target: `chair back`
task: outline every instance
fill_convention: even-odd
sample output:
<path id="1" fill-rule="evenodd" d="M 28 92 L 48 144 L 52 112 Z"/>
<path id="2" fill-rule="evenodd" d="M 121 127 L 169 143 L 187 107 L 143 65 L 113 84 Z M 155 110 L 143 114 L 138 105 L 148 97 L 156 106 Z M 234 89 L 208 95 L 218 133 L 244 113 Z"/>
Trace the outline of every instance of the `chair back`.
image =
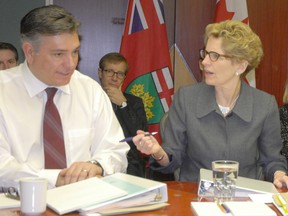
<path id="1" fill-rule="evenodd" d="M 168 112 L 165 112 L 160 121 L 160 127 L 159 125 L 160 129 L 160 133 L 162 141 L 164 141 L 164 135 L 166 123 L 168 116 Z"/>

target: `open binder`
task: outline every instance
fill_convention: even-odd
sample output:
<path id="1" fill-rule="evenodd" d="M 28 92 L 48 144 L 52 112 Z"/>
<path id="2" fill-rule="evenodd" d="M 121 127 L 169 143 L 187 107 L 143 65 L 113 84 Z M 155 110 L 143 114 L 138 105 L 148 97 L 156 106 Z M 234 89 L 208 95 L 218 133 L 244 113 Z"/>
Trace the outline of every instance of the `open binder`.
<path id="1" fill-rule="evenodd" d="M 235 196 L 238 197 L 248 197 L 248 194 L 259 193 L 264 193 L 273 194 L 278 193 L 277 189 L 276 188 L 273 184 L 273 183 L 265 181 L 257 180 L 249 178 L 238 176 L 237 180 L 236 181 L 236 187 Z M 200 177 L 198 189 L 198 196 L 203 197 L 213 197 L 214 195 L 213 182 L 212 170 L 205 169 L 201 168 L 203 169 L 200 169 Z"/>
<path id="2" fill-rule="evenodd" d="M 165 183 L 155 181 L 130 175 L 122 173 L 118 173 L 101 178 L 96 177 L 85 180 L 60 187 L 51 189 L 47 191 L 47 206 L 59 214 L 65 214 L 74 211 L 79 211 L 83 213 L 88 213 L 106 211 L 110 209 L 118 209 L 132 207 L 147 206 L 155 204 L 163 203 L 168 201 L 167 186 Z"/>

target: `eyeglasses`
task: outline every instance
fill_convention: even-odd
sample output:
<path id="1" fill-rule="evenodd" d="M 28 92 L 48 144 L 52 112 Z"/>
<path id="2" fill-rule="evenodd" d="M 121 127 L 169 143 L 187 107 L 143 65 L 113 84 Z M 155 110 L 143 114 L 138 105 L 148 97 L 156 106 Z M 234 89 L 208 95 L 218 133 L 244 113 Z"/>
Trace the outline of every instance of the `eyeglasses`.
<path id="1" fill-rule="evenodd" d="M 124 79 L 126 76 L 127 75 L 123 72 L 115 72 L 114 70 L 110 69 L 105 69 L 103 70 L 107 76 L 112 77 L 116 74 L 117 78 L 122 79 Z"/>
<path id="2" fill-rule="evenodd" d="M 204 49 L 201 49 L 200 52 L 200 56 L 203 61 L 204 59 L 207 55 L 208 54 L 211 61 L 214 62 L 218 60 L 220 58 L 218 57 L 232 58 L 232 56 L 222 54 L 216 53 L 218 52 L 211 51 L 209 52 Z"/>

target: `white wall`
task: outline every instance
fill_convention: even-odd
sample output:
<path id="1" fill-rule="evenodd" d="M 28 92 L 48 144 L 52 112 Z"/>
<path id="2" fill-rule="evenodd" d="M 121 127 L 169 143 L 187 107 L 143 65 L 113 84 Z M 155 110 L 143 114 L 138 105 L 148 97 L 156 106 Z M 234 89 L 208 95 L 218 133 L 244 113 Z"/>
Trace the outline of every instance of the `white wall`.
<path id="1" fill-rule="evenodd" d="M 20 59 L 20 62 L 22 62 L 24 58 L 21 47 L 20 40 L 20 22 L 23 16 L 27 13 L 32 9 L 41 6 L 45 5 L 45 0 L 0 0 L 0 41 L 2 42 L 6 42 L 11 43 L 17 48 L 19 55 Z"/>

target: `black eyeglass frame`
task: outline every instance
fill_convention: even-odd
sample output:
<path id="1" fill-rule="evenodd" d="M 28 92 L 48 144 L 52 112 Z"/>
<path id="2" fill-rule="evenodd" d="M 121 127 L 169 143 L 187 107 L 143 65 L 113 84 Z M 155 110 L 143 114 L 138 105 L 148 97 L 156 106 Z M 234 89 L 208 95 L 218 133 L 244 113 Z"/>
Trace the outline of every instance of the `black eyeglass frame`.
<path id="1" fill-rule="evenodd" d="M 216 52 L 212 51 L 208 52 L 208 51 L 204 49 L 200 49 L 199 51 L 200 57 L 203 61 L 208 54 L 209 58 L 212 62 L 216 62 L 219 58 L 220 57 L 229 58 L 233 58 L 233 56 L 222 54 L 220 54 Z"/>
<path id="2" fill-rule="evenodd" d="M 105 72 L 108 77 L 113 77 L 116 73 L 117 78 L 122 79 L 124 79 L 126 76 L 127 75 L 123 72 L 117 72 L 111 69 L 104 69 L 101 71 Z"/>

